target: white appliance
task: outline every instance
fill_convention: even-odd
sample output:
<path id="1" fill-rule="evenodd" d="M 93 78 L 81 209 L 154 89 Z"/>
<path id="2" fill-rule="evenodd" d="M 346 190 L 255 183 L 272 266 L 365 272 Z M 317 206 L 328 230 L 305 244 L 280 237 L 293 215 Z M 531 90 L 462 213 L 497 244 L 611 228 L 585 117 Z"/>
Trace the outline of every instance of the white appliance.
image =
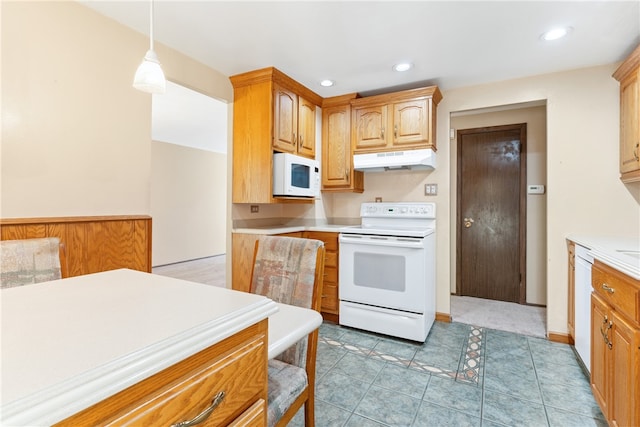
<path id="1" fill-rule="evenodd" d="M 304 197 L 313 198 L 319 196 L 320 186 L 320 180 L 319 165 L 316 160 L 287 153 L 274 153 L 273 158 L 273 196 L 300 197 Z"/>
<path id="2" fill-rule="evenodd" d="M 575 349 L 582 360 L 587 370 L 590 372 L 591 323 L 591 294 L 593 290 L 591 279 L 591 270 L 593 262 L 593 258 L 588 248 L 576 244 L 575 249 L 575 281 L 574 306 L 575 320 L 574 318 Z"/>
<path id="3" fill-rule="evenodd" d="M 435 156 L 435 152 L 431 149 L 419 149 L 415 150 L 393 151 L 377 153 L 358 154 L 354 155 L 354 169 L 369 172 L 385 171 L 403 169 L 434 169 L 436 165 Z"/>
<path id="4" fill-rule="evenodd" d="M 365 330 L 416 341 L 424 342 L 435 319 L 435 203 L 362 203 L 361 208 L 361 225 L 341 228 L 339 238 L 339 274 L 340 324 Z"/>

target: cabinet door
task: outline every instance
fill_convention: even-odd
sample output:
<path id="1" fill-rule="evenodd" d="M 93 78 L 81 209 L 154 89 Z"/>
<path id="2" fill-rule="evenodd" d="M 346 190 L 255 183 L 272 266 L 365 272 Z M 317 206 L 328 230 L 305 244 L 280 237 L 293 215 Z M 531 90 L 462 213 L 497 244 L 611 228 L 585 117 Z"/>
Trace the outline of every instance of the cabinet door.
<path id="1" fill-rule="evenodd" d="M 640 111 L 640 85 L 638 75 L 640 71 L 636 71 L 621 82 L 620 91 L 620 112 L 621 116 L 620 129 L 620 173 L 627 173 L 640 169 L 640 121 L 639 117 Z"/>
<path id="2" fill-rule="evenodd" d="M 393 124 L 393 135 L 392 144 L 394 147 L 407 147 L 425 145 L 429 143 L 429 110 L 428 112 L 429 104 L 426 99 L 396 103 L 392 105 L 394 117 Z"/>
<path id="3" fill-rule="evenodd" d="M 311 158 L 315 158 L 316 135 L 316 106 L 302 97 L 298 97 L 298 153 Z"/>
<path id="4" fill-rule="evenodd" d="M 387 140 L 388 106 L 386 105 L 377 106 L 358 108 L 354 108 L 353 133 L 354 142 L 353 147 L 354 151 L 373 151 L 387 147 Z"/>
<path id="5" fill-rule="evenodd" d="M 609 419 L 609 409 L 607 405 L 610 400 L 609 387 L 607 381 L 609 377 L 609 349 L 605 339 L 610 339 L 611 333 L 609 326 L 610 319 L 608 305 L 603 301 L 594 293 L 592 293 L 591 300 L 591 366 L 590 370 L 591 378 L 591 386 L 594 397 L 596 401 L 599 405 L 605 417 Z"/>
<path id="6" fill-rule="evenodd" d="M 349 186 L 352 161 L 351 147 L 350 118 L 351 111 L 349 105 L 343 106 L 326 108 L 323 112 L 323 123 L 322 184 L 323 188 L 330 187 L 340 187 Z"/>
<path id="7" fill-rule="evenodd" d="M 614 426 L 630 426 L 639 425 L 640 421 L 639 397 L 640 380 L 639 373 L 640 357 L 640 332 L 636 329 L 625 319 L 614 311 L 610 313 L 613 325 L 611 331 L 611 339 L 612 347 L 610 351 L 611 355 L 611 398 L 609 402 L 609 418 Z"/>
<path id="8" fill-rule="evenodd" d="M 273 148 L 283 151 L 292 153 L 296 152 L 298 137 L 297 133 L 298 113 L 298 102 L 296 94 L 277 85 L 274 85 L 274 125 Z"/>

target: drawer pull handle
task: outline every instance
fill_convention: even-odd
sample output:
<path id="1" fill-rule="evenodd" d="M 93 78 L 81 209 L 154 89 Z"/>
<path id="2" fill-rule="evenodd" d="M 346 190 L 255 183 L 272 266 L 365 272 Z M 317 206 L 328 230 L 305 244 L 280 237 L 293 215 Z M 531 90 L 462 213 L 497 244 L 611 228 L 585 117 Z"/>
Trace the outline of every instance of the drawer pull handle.
<path id="1" fill-rule="evenodd" d="M 221 391 L 215 395 L 209 407 L 208 406 L 205 410 L 195 417 L 193 419 L 172 424 L 171 427 L 189 427 L 194 426 L 201 423 L 205 421 L 223 400 L 225 396 L 225 391 Z"/>
<path id="2" fill-rule="evenodd" d="M 603 283 L 602 285 L 602 289 L 611 294 L 613 294 L 615 291 L 615 289 L 611 287 L 610 288 L 607 284 Z"/>
<path id="3" fill-rule="evenodd" d="M 605 330 L 603 330 L 601 326 L 600 330 L 601 334 L 605 343 L 610 350 L 612 349 L 612 341 L 609 339 L 608 334 L 609 330 L 611 329 L 613 325 L 612 321 L 609 321 L 607 326 Z M 607 318 L 606 315 L 603 324 L 607 324 Z"/>

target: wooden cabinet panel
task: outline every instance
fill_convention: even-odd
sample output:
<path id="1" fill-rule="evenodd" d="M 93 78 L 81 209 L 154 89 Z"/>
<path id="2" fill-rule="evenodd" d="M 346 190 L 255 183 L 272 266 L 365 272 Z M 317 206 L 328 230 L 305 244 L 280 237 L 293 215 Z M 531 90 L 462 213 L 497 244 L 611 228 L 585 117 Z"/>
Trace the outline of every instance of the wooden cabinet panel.
<path id="1" fill-rule="evenodd" d="M 267 394 L 267 319 L 256 324 L 104 400 L 60 422 L 56 426 L 97 425 L 167 425 L 192 419 L 206 409 L 219 391 L 225 391 L 225 397 L 202 425 L 213 426 L 226 425 L 240 417 L 240 421 L 244 418 L 247 423 L 237 425 L 257 425 L 248 423 L 251 418 L 246 411 L 256 419 L 265 419 L 260 416 L 260 401 L 263 412 Z"/>
<path id="2" fill-rule="evenodd" d="M 640 323 L 637 318 L 630 317 L 630 313 L 637 314 L 635 310 L 639 302 L 637 290 L 640 289 L 640 281 L 627 276 L 596 260 L 592 269 L 592 281 L 594 288 L 592 295 L 591 368 L 591 386 L 595 398 L 610 425 L 615 426 L 630 426 L 640 425 L 640 360 Z M 614 291 L 610 292 L 602 289 L 601 283 L 608 283 Z M 629 297 L 632 301 L 629 305 Z"/>
<path id="3" fill-rule="evenodd" d="M 364 191 L 364 175 L 362 171 L 353 171 L 353 152 L 351 144 L 351 111 L 350 100 L 355 98 L 356 94 L 326 99 L 323 103 L 322 122 L 322 190 L 336 192 L 356 192 L 360 193 Z"/>
<path id="4" fill-rule="evenodd" d="M 613 77 L 620 82 L 620 177 L 623 182 L 633 182 L 640 181 L 640 44 L 623 62 L 614 73 Z"/>
<path id="5" fill-rule="evenodd" d="M 386 105 L 379 105 L 370 107 L 354 108 L 354 131 L 355 135 L 354 146 L 354 152 L 366 151 L 378 149 L 383 149 L 387 147 L 387 128 L 388 124 L 387 113 L 388 109 Z"/>
<path id="6" fill-rule="evenodd" d="M 325 317 L 329 317 L 329 320 L 337 321 L 339 313 L 339 291 L 338 276 L 339 268 L 338 261 L 339 257 L 338 233 L 330 232 L 319 232 L 309 231 L 304 233 L 304 237 L 323 241 L 325 245 L 325 267 L 321 306 L 321 311 Z"/>
<path id="7" fill-rule="evenodd" d="M 300 154 L 311 158 L 315 158 L 316 140 L 316 107 L 314 104 L 302 97 L 298 97 L 298 154 Z"/>
<path id="8" fill-rule="evenodd" d="M 352 144 L 354 153 L 361 153 L 391 151 L 407 149 L 430 148 L 436 151 L 436 108 L 442 97 L 439 89 L 434 86 L 356 99 L 351 101 L 352 111 Z"/>
<path id="9" fill-rule="evenodd" d="M 393 140 L 392 145 L 395 147 L 407 147 L 430 143 L 429 126 L 428 120 L 429 116 L 429 106 L 426 99 L 403 102 L 393 104 L 394 116 Z"/>
<path id="10" fill-rule="evenodd" d="M 592 282 L 594 291 L 599 295 L 602 300 L 636 322 L 640 322 L 640 288 L 637 283 L 632 283 L 626 276 L 614 269 L 597 261 L 597 267 L 592 269 Z"/>
<path id="11" fill-rule="evenodd" d="M 611 356 L 611 398 L 609 408 L 609 417 L 615 426 L 628 426 L 637 425 L 640 421 L 640 355 L 640 331 L 635 328 L 615 311 L 610 314 L 613 325 L 611 331 L 611 340 L 612 346 L 610 350 Z"/>
<path id="12" fill-rule="evenodd" d="M 274 127 L 273 148 L 292 153 L 297 152 L 298 105 L 298 100 L 296 94 L 277 85 L 274 85 Z"/>
<path id="13" fill-rule="evenodd" d="M 608 412 L 609 392 L 607 383 L 608 373 L 607 357 L 608 347 L 604 340 L 603 332 L 608 331 L 609 317 L 608 306 L 596 295 L 592 293 L 591 302 L 591 352 L 590 356 L 591 362 L 590 372 L 591 376 L 591 386 L 593 394 L 603 413 L 607 417 Z"/>
<path id="14" fill-rule="evenodd" d="M 255 243 L 261 235 L 257 234 L 232 233 L 232 289 L 245 292 L 250 292 L 250 283 L 253 266 L 253 261 L 255 249 Z"/>
<path id="15" fill-rule="evenodd" d="M 261 399 L 248 409 L 239 417 L 230 424 L 229 423 L 229 427 L 263 427 L 266 425 L 267 421 L 266 402 L 262 399 Z"/>
<path id="16" fill-rule="evenodd" d="M 147 216 L 102 216 L 98 217 L 66 217 L 1 219 L 1 240 L 23 239 L 43 237 L 58 237 L 64 245 L 69 277 L 121 268 L 128 268 L 147 272 L 151 272 L 151 218 Z"/>

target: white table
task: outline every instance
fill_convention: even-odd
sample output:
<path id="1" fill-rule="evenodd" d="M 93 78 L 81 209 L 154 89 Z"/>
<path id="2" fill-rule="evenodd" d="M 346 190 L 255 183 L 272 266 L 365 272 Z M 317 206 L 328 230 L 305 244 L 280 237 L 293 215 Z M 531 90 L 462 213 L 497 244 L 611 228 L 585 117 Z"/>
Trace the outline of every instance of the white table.
<path id="1" fill-rule="evenodd" d="M 42 425 L 53 424 L 138 382 L 264 319 L 269 317 L 269 358 L 274 357 L 321 325 L 321 316 L 315 311 L 276 303 L 265 297 L 126 269 L 122 269 L 3 290 L 0 294 L 2 329 L 2 368 L 0 425 Z"/>

